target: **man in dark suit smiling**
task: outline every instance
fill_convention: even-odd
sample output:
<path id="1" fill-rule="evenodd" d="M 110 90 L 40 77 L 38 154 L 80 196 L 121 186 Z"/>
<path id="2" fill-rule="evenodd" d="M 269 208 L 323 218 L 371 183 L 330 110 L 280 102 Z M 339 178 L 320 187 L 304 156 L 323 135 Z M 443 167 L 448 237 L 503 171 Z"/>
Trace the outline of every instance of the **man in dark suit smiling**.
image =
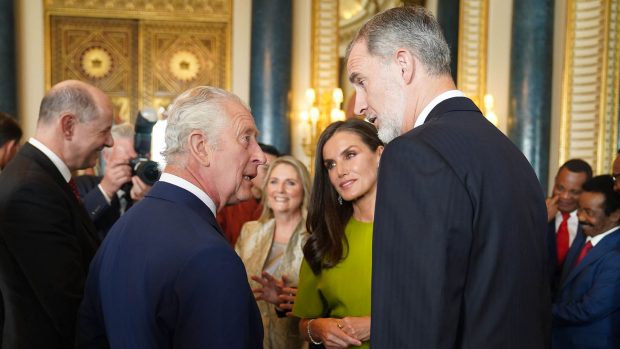
<path id="1" fill-rule="evenodd" d="M 546 213 L 543 191 L 527 159 L 502 133 L 486 120 L 474 103 L 457 90 L 450 74 L 450 58 L 448 46 L 435 19 L 423 7 L 398 7 L 378 14 L 362 27 L 347 50 L 347 71 L 356 91 L 355 111 L 377 125 L 379 135 L 387 144 L 380 163 L 373 241 L 372 306 L 371 347 L 380 348 L 544 348 L 548 345 L 550 328 L 548 279 L 545 247 Z"/>
<path id="2" fill-rule="evenodd" d="M 69 348 L 74 344 L 76 319 L 89 264 L 98 246 L 95 229 L 86 211 L 79 201 L 70 171 L 94 166 L 100 150 L 105 146 L 113 146 L 113 140 L 110 132 L 113 118 L 113 109 L 108 97 L 99 89 L 80 81 L 64 81 L 51 88 L 42 101 L 35 136 L 24 145 L 0 175 L 0 285 L 5 305 L 3 348 Z"/>

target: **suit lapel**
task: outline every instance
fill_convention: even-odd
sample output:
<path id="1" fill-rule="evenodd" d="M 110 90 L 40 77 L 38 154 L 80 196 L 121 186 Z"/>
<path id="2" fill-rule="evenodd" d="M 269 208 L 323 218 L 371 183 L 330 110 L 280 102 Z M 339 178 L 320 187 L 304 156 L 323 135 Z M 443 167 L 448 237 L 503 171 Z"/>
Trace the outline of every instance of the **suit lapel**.
<path id="1" fill-rule="evenodd" d="M 260 231 L 256 232 L 257 236 L 257 240 L 255 246 L 262 246 L 257 252 L 261 254 L 257 260 L 261 262 L 261 270 L 263 270 L 273 243 L 274 238 L 275 234 L 275 219 L 271 219 L 260 227 Z"/>
<path id="2" fill-rule="evenodd" d="M 578 225 L 578 229 L 574 240 L 568 252 L 563 264 L 560 285 L 564 283 L 563 282 L 568 275 L 568 273 L 574 268 L 572 268 L 579 254 L 579 253 L 585 242 L 586 237 L 584 235 L 580 225 Z"/>
<path id="3" fill-rule="evenodd" d="M 618 246 L 618 242 L 620 241 L 620 229 L 617 229 L 602 240 L 588 252 L 581 262 L 574 267 L 574 263 L 585 241 L 585 237 L 581 242 L 578 249 L 571 249 L 574 255 L 570 262 L 571 264 L 565 266 L 567 270 L 566 280 L 563 280 L 561 288 L 565 287 L 574 278 L 586 268 L 603 256 L 608 252 Z"/>

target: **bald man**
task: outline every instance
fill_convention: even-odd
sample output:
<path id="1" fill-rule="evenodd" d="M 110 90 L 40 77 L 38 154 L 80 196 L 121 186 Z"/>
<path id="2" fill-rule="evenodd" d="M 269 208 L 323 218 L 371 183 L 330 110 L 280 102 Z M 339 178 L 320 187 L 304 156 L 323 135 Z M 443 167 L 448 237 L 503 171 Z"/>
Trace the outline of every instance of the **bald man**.
<path id="1" fill-rule="evenodd" d="M 19 151 L 0 176 L 0 289 L 4 298 L 5 310 L 4 332 L 2 348 L 73 348 L 77 312 L 82 296 L 89 264 L 98 246 L 95 228 L 72 187 L 71 171 L 92 167 L 103 147 L 114 145 L 111 133 L 113 114 L 111 102 L 101 90 L 82 82 L 70 80 L 62 82 L 52 87 L 42 100 L 35 135 Z"/>

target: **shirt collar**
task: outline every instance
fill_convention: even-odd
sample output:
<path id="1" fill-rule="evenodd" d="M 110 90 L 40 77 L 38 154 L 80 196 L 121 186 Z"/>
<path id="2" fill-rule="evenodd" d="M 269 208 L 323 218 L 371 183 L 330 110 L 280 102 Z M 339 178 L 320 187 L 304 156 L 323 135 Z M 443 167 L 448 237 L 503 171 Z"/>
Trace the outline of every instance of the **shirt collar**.
<path id="1" fill-rule="evenodd" d="M 434 108 L 440 103 L 445 100 L 456 97 L 462 97 L 466 96 L 461 91 L 457 90 L 448 90 L 435 97 L 422 111 L 417 118 L 415 123 L 414 128 L 419 126 L 423 124 L 428 116 L 432 110 Z"/>
<path id="2" fill-rule="evenodd" d="M 31 137 L 28 141 L 29 143 L 42 152 L 49 158 L 60 172 L 64 179 L 68 182 L 71 178 L 71 172 L 68 167 L 58 155 L 57 155 L 45 145 L 36 139 Z"/>
<path id="3" fill-rule="evenodd" d="M 578 209 L 577 211 L 577 209 L 569 213 L 569 219 L 576 217 Z M 561 221 L 563 219 L 562 214 L 563 213 L 558 210 L 556 214 L 556 219 L 559 219 Z"/>
<path id="4" fill-rule="evenodd" d="M 616 226 L 601 234 L 599 234 L 593 237 L 589 237 L 589 235 L 586 239 L 586 244 L 589 240 L 590 241 L 593 247 L 597 244 L 604 238 L 614 232 L 620 226 Z"/>
<path id="5" fill-rule="evenodd" d="M 214 202 L 205 192 L 195 185 L 188 181 L 182 178 L 172 174 L 164 172 L 159 179 L 160 181 L 169 183 L 184 189 L 188 191 L 198 197 L 212 212 L 215 217 L 216 215 L 216 206 Z"/>

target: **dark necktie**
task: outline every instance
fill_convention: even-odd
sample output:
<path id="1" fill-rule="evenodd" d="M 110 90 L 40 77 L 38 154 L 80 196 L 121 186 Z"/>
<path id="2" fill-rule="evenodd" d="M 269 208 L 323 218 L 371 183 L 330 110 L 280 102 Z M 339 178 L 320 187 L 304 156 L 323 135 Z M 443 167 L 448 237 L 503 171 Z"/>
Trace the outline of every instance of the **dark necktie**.
<path id="1" fill-rule="evenodd" d="M 569 241 L 568 220 L 571 214 L 567 213 L 562 213 L 562 221 L 558 228 L 556 237 L 557 253 L 557 261 L 558 265 L 562 264 L 568 252 L 569 248 Z"/>
<path id="2" fill-rule="evenodd" d="M 81 198 L 75 182 L 73 178 L 71 178 L 68 183 L 71 188 L 73 193 L 78 201 L 79 202 L 81 203 Z"/>
<path id="3" fill-rule="evenodd" d="M 579 264 L 583 259 L 586 255 L 593 247 L 590 241 L 588 241 L 582 248 L 575 263 L 575 266 Z"/>

